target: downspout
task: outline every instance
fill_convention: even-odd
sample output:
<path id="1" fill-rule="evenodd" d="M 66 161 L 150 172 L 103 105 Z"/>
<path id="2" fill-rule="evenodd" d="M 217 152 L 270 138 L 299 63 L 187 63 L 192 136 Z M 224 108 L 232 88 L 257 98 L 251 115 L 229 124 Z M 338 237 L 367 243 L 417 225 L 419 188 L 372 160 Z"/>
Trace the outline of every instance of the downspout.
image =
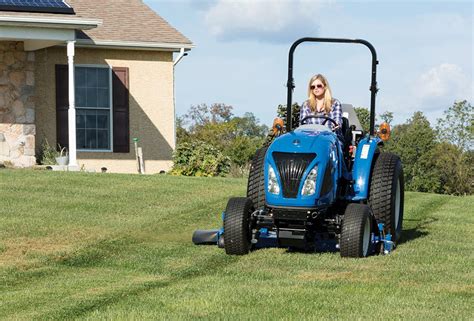
<path id="1" fill-rule="evenodd" d="M 176 149 L 177 142 L 176 131 L 176 107 L 175 88 L 175 67 L 180 61 L 184 56 L 187 56 L 187 53 L 185 53 L 185 48 L 181 48 L 179 54 L 173 62 L 173 105 L 174 111 L 173 109 L 174 117 L 173 129 L 174 135 L 174 149 Z"/>

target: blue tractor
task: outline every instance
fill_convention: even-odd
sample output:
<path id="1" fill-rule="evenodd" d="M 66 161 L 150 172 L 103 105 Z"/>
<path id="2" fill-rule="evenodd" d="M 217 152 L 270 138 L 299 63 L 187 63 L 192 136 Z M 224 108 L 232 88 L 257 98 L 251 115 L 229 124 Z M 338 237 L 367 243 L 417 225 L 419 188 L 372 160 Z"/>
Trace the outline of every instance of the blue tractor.
<path id="1" fill-rule="evenodd" d="M 274 127 L 276 134 L 272 143 L 258 150 L 251 164 L 246 197 L 235 197 L 230 199 L 223 214 L 223 225 L 222 229 L 195 232 L 192 239 L 195 244 L 216 244 L 224 248 L 228 255 L 243 255 L 256 248 L 277 246 L 304 251 L 339 250 L 342 257 L 365 257 L 374 253 L 387 253 L 391 251 L 400 237 L 402 229 L 404 198 L 404 182 L 402 165 L 399 156 L 381 150 L 384 140 L 388 139 L 390 128 L 384 124 L 375 133 L 375 96 L 377 91 L 376 74 L 377 61 L 375 49 L 368 41 L 356 39 L 303 38 L 296 41 L 290 48 L 289 57 L 287 106 L 292 106 L 293 78 L 293 55 L 297 46 L 305 42 L 356 43 L 367 46 L 372 54 L 370 133 L 363 133 L 351 105 L 345 107 L 342 128 L 342 133 L 339 137 L 326 126 L 303 123 L 293 130 L 291 108 L 287 108 L 286 129 L 277 123 Z M 325 121 L 334 122 L 332 118 L 324 117 Z"/>

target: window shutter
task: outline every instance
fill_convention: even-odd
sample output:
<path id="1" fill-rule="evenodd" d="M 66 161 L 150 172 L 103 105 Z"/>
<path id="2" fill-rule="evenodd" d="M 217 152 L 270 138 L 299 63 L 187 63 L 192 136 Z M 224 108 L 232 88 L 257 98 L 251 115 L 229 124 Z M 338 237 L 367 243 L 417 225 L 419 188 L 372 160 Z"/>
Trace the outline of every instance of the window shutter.
<path id="1" fill-rule="evenodd" d="M 68 148 L 68 110 L 69 106 L 68 91 L 68 65 L 56 65 L 56 129 L 56 133 L 57 143 L 62 147 Z"/>
<path id="2" fill-rule="evenodd" d="M 128 68 L 124 67 L 115 67 L 112 69 L 113 81 L 112 80 L 113 88 L 113 152 L 120 153 L 129 153 L 130 151 L 129 115 L 129 89 Z"/>

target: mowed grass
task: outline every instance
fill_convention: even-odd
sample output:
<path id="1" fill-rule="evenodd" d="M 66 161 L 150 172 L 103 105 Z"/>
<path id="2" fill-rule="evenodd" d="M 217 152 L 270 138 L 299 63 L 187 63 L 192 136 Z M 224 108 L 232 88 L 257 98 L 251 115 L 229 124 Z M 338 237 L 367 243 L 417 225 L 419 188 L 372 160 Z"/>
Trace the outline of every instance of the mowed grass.
<path id="1" fill-rule="evenodd" d="M 246 181 L 241 179 L 201 178 L 48 172 L 0 170 L 0 317 L 4 319 L 89 319 L 164 319 L 168 320 L 217 319 L 281 319 L 290 320 L 345 319 L 408 319 L 416 320 L 437 319 L 472 320 L 474 314 L 473 255 L 473 219 L 474 197 L 456 197 L 406 192 L 404 231 L 402 242 L 390 256 L 373 256 L 366 259 L 341 259 L 338 253 L 311 254 L 288 252 L 284 249 L 263 249 L 242 257 L 228 256 L 216 246 L 194 246 L 191 241 L 192 232 L 198 228 L 213 228 L 221 226 L 220 215 L 229 197 L 245 195 Z"/>

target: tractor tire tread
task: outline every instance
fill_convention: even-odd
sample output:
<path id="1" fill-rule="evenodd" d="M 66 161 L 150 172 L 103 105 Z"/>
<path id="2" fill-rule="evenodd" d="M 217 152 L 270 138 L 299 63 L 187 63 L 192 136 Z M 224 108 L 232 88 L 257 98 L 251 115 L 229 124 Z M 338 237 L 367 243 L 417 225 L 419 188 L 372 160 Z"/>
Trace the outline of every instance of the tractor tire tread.
<path id="1" fill-rule="evenodd" d="M 224 246 L 226 253 L 232 255 L 243 255 L 249 253 L 250 249 L 250 232 L 249 228 L 251 211 L 253 207 L 252 202 L 249 198 L 241 197 L 230 198 L 225 211 L 224 224 L 224 235 L 225 239 Z"/>
<path id="2" fill-rule="evenodd" d="M 269 147 L 262 147 L 256 151 L 256 153 L 251 163 L 247 188 L 247 197 L 252 200 L 253 204 L 257 209 L 265 206 L 265 193 L 264 170 L 264 161 L 266 152 Z"/>
<path id="3" fill-rule="evenodd" d="M 363 244 L 364 225 L 367 219 L 370 215 L 370 210 L 368 206 L 364 204 L 351 203 L 347 207 L 344 215 L 340 241 L 340 253 L 341 257 L 351 257 L 356 258 L 363 257 Z"/>
<path id="4" fill-rule="evenodd" d="M 403 186 L 403 171 L 401 167 L 401 160 L 397 155 L 387 152 L 381 152 L 375 160 L 370 186 L 369 195 L 369 203 L 376 219 L 384 222 L 386 231 L 387 231 L 393 235 L 395 241 L 398 241 L 399 235 L 393 230 L 395 222 L 393 220 L 392 213 L 393 200 L 396 186 L 395 177 L 397 174 L 401 175 L 402 184 Z M 403 211 L 403 196 L 402 194 L 401 206 L 401 214 Z"/>

